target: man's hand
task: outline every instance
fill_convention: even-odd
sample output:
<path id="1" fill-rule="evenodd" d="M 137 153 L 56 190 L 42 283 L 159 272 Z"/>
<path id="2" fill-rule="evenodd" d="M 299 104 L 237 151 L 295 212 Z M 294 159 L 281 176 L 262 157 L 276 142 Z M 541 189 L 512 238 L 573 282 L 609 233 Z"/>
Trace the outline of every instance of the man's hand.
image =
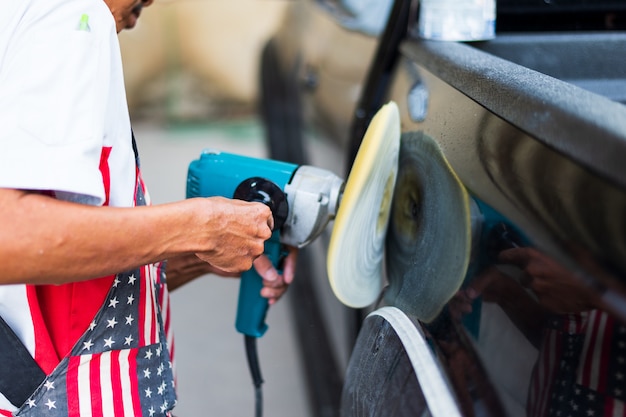
<path id="1" fill-rule="evenodd" d="M 533 248 L 521 248 L 502 251 L 497 258 L 502 263 L 514 265 L 521 269 L 523 274 L 520 280 L 521 285 L 533 291 L 536 295 L 540 304 L 551 312 L 560 314 L 573 313 L 599 308 L 601 304 L 594 292 L 588 288 L 570 271 L 549 257 Z"/>
<path id="2" fill-rule="evenodd" d="M 252 266 L 252 262 L 263 253 L 265 241 L 271 237 L 273 226 L 273 219 L 271 211 L 267 206 L 261 203 L 253 203 L 217 197 L 201 199 L 209 203 L 206 207 L 207 213 L 204 231 L 205 241 L 199 243 L 207 248 L 195 254 L 200 258 L 222 271 L 239 273 L 249 270 Z"/>
<path id="3" fill-rule="evenodd" d="M 202 276 L 210 274 L 215 274 L 224 277 L 239 277 L 239 273 L 229 273 L 219 269 L 197 257 L 195 254 L 187 254 L 169 258 L 167 261 L 166 276 L 167 274 L 167 285 L 170 292 Z"/>
<path id="4" fill-rule="evenodd" d="M 262 296 L 269 299 L 270 305 L 275 303 L 287 291 L 288 287 L 294 280 L 298 249 L 289 246 L 289 253 L 284 262 L 283 273 L 282 275 L 276 270 L 267 256 L 263 255 L 259 256 L 254 262 L 254 267 L 263 279 L 263 289 L 260 291 Z M 188 254 L 171 258 L 167 262 L 167 279 L 168 289 L 171 291 L 176 289 L 187 283 L 207 274 L 214 274 L 222 277 L 233 278 L 238 278 L 240 274 L 234 273 L 230 273 L 219 269 L 192 254 Z"/>
<path id="5" fill-rule="evenodd" d="M 597 308 L 601 308 L 601 304 L 594 292 L 589 290 L 573 273 L 543 253 L 533 248 L 514 248 L 505 250 L 499 253 L 498 260 L 499 264 L 514 266 L 519 269 L 519 276 L 517 280 L 513 278 L 496 267 L 492 266 L 483 271 L 473 279 L 469 286 L 455 295 L 451 303 L 454 315 L 458 317 L 471 311 L 471 304 L 477 297 L 482 296 L 484 301 L 497 303 L 503 306 L 507 304 L 519 304 L 525 297 L 521 289 L 531 290 L 536 297 L 537 303 L 548 312 L 559 314 L 576 313 Z"/>
<path id="6" fill-rule="evenodd" d="M 272 305 L 285 293 L 289 286 L 293 281 L 295 274 L 296 263 L 297 259 L 298 249 L 293 247 L 289 247 L 289 253 L 284 262 L 282 275 L 278 273 L 267 256 L 263 255 L 258 258 L 254 261 L 254 267 L 259 274 L 263 279 L 263 289 L 260 291 L 262 296 L 269 299 L 269 304 Z"/>

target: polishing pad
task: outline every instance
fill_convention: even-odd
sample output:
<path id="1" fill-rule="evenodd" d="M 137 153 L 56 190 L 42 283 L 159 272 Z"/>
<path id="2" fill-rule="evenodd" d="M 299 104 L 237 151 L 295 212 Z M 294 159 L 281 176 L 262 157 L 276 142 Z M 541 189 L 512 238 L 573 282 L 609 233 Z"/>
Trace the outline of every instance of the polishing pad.
<path id="1" fill-rule="evenodd" d="M 397 182 L 394 192 L 385 251 L 387 276 L 389 285 L 385 292 L 384 299 L 387 304 L 394 306 L 424 322 L 432 321 L 460 287 L 466 274 L 471 253 L 471 238 L 470 199 L 464 187 L 450 166 L 435 140 L 419 132 L 403 134 L 401 141 Z"/>
<path id="2" fill-rule="evenodd" d="M 392 194 L 396 180 L 400 135 L 400 121 L 398 107 L 393 101 L 381 108 L 374 116 L 365 134 L 348 177 L 342 199 L 335 220 L 328 250 L 327 267 L 330 283 L 336 297 L 345 305 L 356 308 L 364 307 L 374 302 L 381 292 L 383 271 L 382 267 L 385 236 L 387 229 Z"/>

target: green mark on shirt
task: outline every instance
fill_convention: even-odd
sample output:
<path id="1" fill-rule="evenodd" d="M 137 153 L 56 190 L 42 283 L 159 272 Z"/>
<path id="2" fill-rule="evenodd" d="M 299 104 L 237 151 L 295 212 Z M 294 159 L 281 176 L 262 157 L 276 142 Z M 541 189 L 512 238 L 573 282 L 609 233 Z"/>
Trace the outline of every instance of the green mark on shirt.
<path id="1" fill-rule="evenodd" d="M 90 32 L 89 21 L 89 16 L 86 14 L 82 14 L 79 23 L 78 28 L 79 29 L 77 30 Z"/>

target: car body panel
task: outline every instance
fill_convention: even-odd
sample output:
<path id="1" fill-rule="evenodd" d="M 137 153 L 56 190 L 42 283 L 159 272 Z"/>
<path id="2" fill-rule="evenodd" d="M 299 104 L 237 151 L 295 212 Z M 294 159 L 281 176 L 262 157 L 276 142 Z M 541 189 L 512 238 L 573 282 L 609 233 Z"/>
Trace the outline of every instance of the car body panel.
<path id="1" fill-rule="evenodd" d="M 626 388 L 611 372 L 623 368 L 596 367 L 592 385 L 577 370 L 558 373 L 559 364 L 546 359 L 570 355 L 581 366 L 594 357 L 606 365 L 619 360 L 617 351 L 626 318 L 626 180 L 626 108 L 623 103 L 626 74 L 620 56 L 626 45 L 625 34 L 613 31 L 558 33 L 501 34 L 492 41 L 472 43 L 438 42 L 417 39 L 409 27 L 409 37 L 400 45 L 399 60 L 390 81 L 385 100 L 394 100 L 400 108 L 402 135 L 421 134 L 434 139 L 457 176 L 485 215 L 500 218 L 525 238 L 510 244 L 530 255 L 521 268 L 502 267 L 496 255 L 486 255 L 485 240 L 480 240 L 462 286 L 433 320 L 418 321 L 441 369 L 446 373 L 452 394 L 463 415 L 501 416 L 544 415 L 549 405 L 569 411 L 563 401 L 576 404 L 575 392 L 583 388 L 591 395 L 600 391 L 611 404 L 623 404 L 624 394 L 606 390 Z M 356 108 L 381 35 L 355 30 L 345 19 L 324 1 L 294 1 L 287 14 L 289 22 L 274 37 L 279 64 L 298 81 L 290 99 L 303 108 L 298 117 L 306 133 L 300 137 L 309 149 L 307 162 L 339 172 L 350 169 L 340 162 L 348 154 Z M 330 344 L 331 355 L 350 356 L 356 335 L 335 323 L 363 319 L 365 315 L 324 307 L 331 303 L 326 276 L 318 271 L 311 279 L 319 290 L 322 317 L 329 332 L 335 334 Z M 361 374 L 348 367 L 344 387 L 350 387 Z M 553 402 L 543 394 L 558 391 L 556 383 L 568 388 Z M 370 389 L 384 390 L 385 380 L 371 382 Z M 394 415 L 390 411 L 374 414 L 356 410 L 352 415 Z M 535 278 L 528 277 L 530 266 L 542 271 Z M 413 275 L 410 280 L 437 279 L 426 275 Z M 385 305 L 384 301 L 365 309 L 365 313 Z M 568 340 L 574 340 L 575 348 L 563 348 Z M 509 0 L 507 11 L 518 11 Z M 599 403 L 590 412 L 609 406 Z M 401 371 L 391 367 L 389 377 Z M 420 303 L 420 293 L 414 293 L 415 302 Z M 530 9 L 542 6 L 528 2 Z"/>

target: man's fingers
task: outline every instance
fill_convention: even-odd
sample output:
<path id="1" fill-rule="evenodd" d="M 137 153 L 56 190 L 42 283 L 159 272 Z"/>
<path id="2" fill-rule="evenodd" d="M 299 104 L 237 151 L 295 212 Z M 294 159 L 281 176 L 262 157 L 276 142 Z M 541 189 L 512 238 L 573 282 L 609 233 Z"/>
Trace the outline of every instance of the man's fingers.
<path id="1" fill-rule="evenodd" d="M 269 258 L 265 255 L 261 255 L 256 259 L 254 260 L 253 264 L 258 274 L 262 277 L 264 281 L 273 282 L 278 281 L 279 275 Z"/>
<path id="2" fill-rule="evenodd" d="M 280 280 L 281 283 L 279 285 L 271 286 L 264 286 L 261 291 L 261 296 L 268 299 L 269 304 L 272 305 L 282 297 L 287 291 L 288 285 Z"/>
<path id="3" fill-rule="evenodd" d="M 285 284 L 291 284 L 295 276 L 296 266 L 297 261 L 298 249 L 293 247 L 289 247 L 289 255 L 286 257 L 283 268 L 283 276 Z"/>
<path id="4" fill-rule="evenodd" d="M 278 288 L 274 288 L 264 287 L 261 291 L 261 295 L 265 298 L 269 299 L 271 304 L 279 299 L 286 291 L 286 287 Z"/>
<path id="5" fill-rule="evenodd" d="M 290 254 L 286 257 L 283 269 L 283 275 L 279 274 L 275 267 L 267 256 L 262 255 L 254 261 L 254 267 L 259 274 L 263 279 L 263 287 L 261 290 L 261 296 L 267 298 L 271 306 L 273 304 L 284 295 L 288 288 L 289 284 L 293 281 L 297 252 L 297 248 L 289 248 Z"/>
<path id="6" fill-rule="evenodd" d="M 498 255 L 498 260 L 503 263 L 515 265 L 521 269 L 524 269 L 528 264 L 532 258 L 532 248 L 514 248 L 501 251 Z"/>
<path id="7" fill-rule="evenodd" d="M 270 237 L 272 232 L 274 228 L 274 220 L 273 215 L 269 207 L 264 204 L 260 203 L 254 203 L 260 205 L 260 209 L 262 210 L 261 217 L 259 220 L 263 222 L 259 227 L 265 229 L 266 225 L 269 229 L 269 236 L 264 233 L 259 235 L 267 239 Z"/>

